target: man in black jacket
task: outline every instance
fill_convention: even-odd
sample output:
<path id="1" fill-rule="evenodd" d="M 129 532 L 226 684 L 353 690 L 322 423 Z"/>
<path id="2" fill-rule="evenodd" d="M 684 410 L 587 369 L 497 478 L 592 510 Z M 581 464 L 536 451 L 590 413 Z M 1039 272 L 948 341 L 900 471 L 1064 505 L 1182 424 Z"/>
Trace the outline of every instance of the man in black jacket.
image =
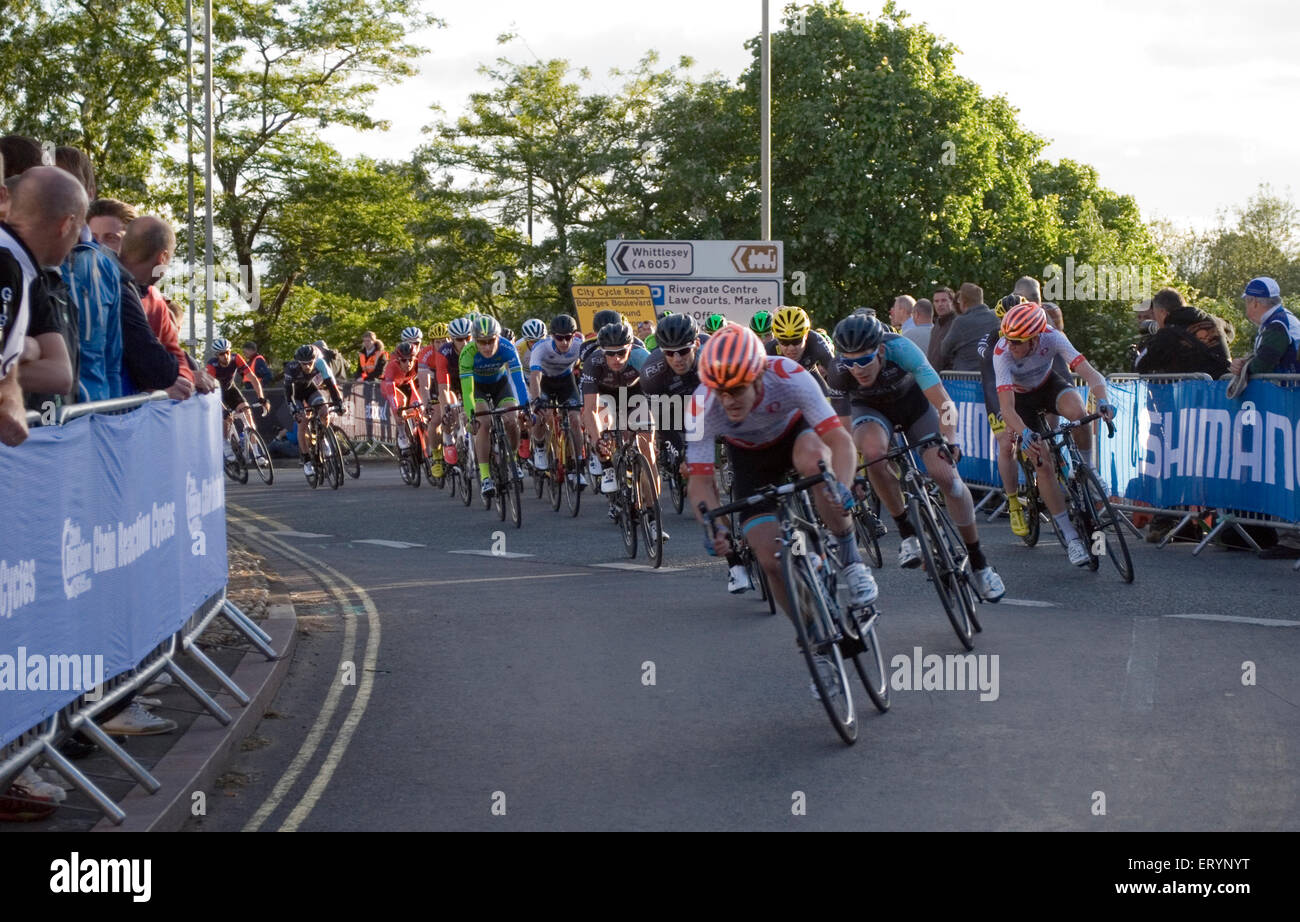
<path id="1" fill-rule="evenodd" d="M 940 351 L 942 367 L 935 370 L 979 371 L 981 366 L 979 344 L 987 335 L 999 329 L 1000 321 L 996 314 L 983 302 L 983 289 L 973 283 L 968 282 L 961 285 L 958 296 L 958 316 L 953 322 L 944 338 Z"/>
<path id="2" fill-rule="evenodd" d="M 1147 342 L 1145 351 L 1137 362 L 1137 371 L 1142 374 L 1205 373 L 1216 379 L 1228 372 L 1230 356 L 1227 344 L 1232 335 L 1225 322 L 1186 304 L 1180 293 L 1171 288 L 1163 288 L 1152 297 L 1151 307 L 1158 329 Z"/>

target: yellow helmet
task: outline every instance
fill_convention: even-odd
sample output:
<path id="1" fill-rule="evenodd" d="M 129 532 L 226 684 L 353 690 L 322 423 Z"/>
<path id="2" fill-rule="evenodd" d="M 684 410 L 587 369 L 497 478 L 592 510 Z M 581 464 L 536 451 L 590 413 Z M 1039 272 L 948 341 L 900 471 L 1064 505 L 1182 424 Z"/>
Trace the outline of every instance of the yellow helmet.
<path id="1" fill-rule="evenodd" d="M 800 339 L 806 336 L 811 328 L 811 322 L 809 316 L 801 307 L 787 306 L 778 310 L 772 318 L 772 332 L 779 339 Z"/>
<path id="2" fill-rule="evenodd" d="M 447 324 L 443 322 L 435 322 L 430 329 L 430 337 L 434 339 L 443 339 L 448 338 L 449 334 Z"/>

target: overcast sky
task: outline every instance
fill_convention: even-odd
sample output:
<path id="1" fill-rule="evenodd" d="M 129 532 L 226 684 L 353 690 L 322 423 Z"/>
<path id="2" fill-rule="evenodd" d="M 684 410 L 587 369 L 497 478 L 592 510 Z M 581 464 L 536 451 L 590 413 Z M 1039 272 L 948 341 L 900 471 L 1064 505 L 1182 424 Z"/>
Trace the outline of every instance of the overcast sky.
<path id="1" fill-rule="evenodd" d="M 1182 224 L 1210 225 L 1219 209 L 1242 204 L 1261 181 L 1300 194 L 1300 11 L 1291 0 L 1095 0 L 1089 4 L 1036 0 L 901 0 L 900 7 L 958 48 L 957 69 L 989 95 L 1005 95 L 1019 111 L 1021 125 L 1051 142 L 1044 153 L 1049 159 L 1072 158 L 1096 166 L 1104 186 L 1135 197 L 1145 218 L 1164 217 Z M 327 137 L 346 153 L 393 159 L 422 143 L 421 128 L 435 119 L 427 106 L 438 103 L 453 117 L 461 112 L 469 93 L 489 86 L 476 68 L 503 55 L 519 61 L 560 58 L 593 70 L 593 88 L 613 88 L 609 68 L 634 64 L 647 49 L 659 51 L 663 66 L 683 55 L 694 57 L 697 78 L 716 71 L 733 80 L 749 65 L 743 42 L 761 30 L 761 0 L 657 0 L 641 3 L 610 0 L 485 0 L 471 4 L 425 2 L 448 26 L 415 37 L 426 49 L 419 77 L 379 92 L 374 113 L 393 122 L 389 133 L 365 135 L 332 128 Z M 883 3 L 845 0 L 846 9 L 877 16 Z M 498 46 L 496 37 L 511 29 L 521 40 Z M 779 28 L 780 0 L 772 0 L 773 29 Z"/>

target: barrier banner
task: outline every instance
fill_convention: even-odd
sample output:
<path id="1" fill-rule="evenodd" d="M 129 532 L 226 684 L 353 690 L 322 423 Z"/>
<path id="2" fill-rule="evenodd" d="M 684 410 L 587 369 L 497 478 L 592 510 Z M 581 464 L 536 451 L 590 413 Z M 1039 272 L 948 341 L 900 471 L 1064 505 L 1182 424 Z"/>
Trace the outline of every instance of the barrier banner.
<path id="1" fill-rule="evenodd" d="M 348 411 L 346 417 L 334 420 L 349 437 L 357 441 L 365 439 L 376 439 L 382 442 L 393 443 L 396 437 L 390 420 L 388 402 L 383 396 L 380 385 L 374 382 L 353 382 L 343 385 L 345 405 Z"/>
<path id="2" fill-rule="evenodd" d="M 101 682 L 131 669 L 150 651 L 182 627 L 200 605 L 222 589 L 227 579 L 224 478 L 222 469 L 220 396 L 214 392 L 182 402 L 153 402 L 121 415 L 88 415 L 58 427 L 33 428 L 27 441 L 15 448 L 0 446 L 0 490 L 6 527 L 0 532 L 0 745 L 8 742 Z"/>
<path id="3" fill-rule="evenodd" d="M 978 377 L 943 377 L 942 383 L 958 410 L 957 434 L 962 457 L 958 464 L 958 472 L 966 483 L 1002 488 L 996 460 L 997 451 L 996 440 L 989 426 L 981 382 Z"/>
<path id="4" fill-rule="evenodd" d="M 1300 389 L 1279 387 L 1268 381 L 1253 381 L 1236 400 L 1226 398 L 1227 381 L 1134 381 L 1109 382 L 1108 394 L 1117 411 L 1115 439 L 1100 438 L 1101 476 L 1117 495 L 1165 507 L 1193 505 L 1271 514 L 1292 522 L 1300 522 Z"/>

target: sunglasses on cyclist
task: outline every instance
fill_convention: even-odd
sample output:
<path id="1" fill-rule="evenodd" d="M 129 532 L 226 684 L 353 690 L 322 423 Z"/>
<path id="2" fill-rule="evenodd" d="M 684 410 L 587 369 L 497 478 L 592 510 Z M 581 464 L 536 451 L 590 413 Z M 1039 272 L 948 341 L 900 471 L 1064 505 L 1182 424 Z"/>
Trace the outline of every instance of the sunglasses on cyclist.
<path id="1" fill-rule="evenodd" d="M 734 399 L 740 398 L 751 385 L 742 385 L 737 387 L 727 388 L 718 388 L 714 390 L 719 395 Z"/>
<path id="2" fill-rule="evenodd" d="M 480 345 L 492 345 L 497 341 L 497 337 L 492 337 L 490 338 L 476 338 L 476 343 Z"/>
<path id="3" fill-rule="evenodd" d="M 453 337 L 452 340 L 455 343 L 462 344 L 467 343 L 470 337 Z"/>
<path id="4" fill-rule="evenodd" d="M 797 346 L 802 345 L 805 341 L 803 337 L 797 338 L 778 338 L 778 344 L 785 346 Z"/>
<path id="5" fill-rule="evenodd" d="M 555 341 L 560 342 L 570 342 L 573 338 L 573 334 L 569 334 L 565 335 L 561 334 L 554 334 L 553 337 Z"/>
<path id="6" fill-rule="evenodd" d="M 877 355 L 874 351 L 863 356 L 855 358 L 840 357 L 838 361 L 842 365 L 846 367 L 864 367 L 873 363 L 877 359 Z"/>
<path id="7" fill-rule="evenodd" d="M 630 347 L 624 347 L 624 348 L 612 350 L 607 349 L 603 351 L 606 357 L 617 358 L 625 358 L 630 350 Z"/>
<path id="8" fill-rule="evenodd" d="M 663 352 L 666 357 L 683 357 L 689 355 L 692 351 L 694 347 L 689 345 L 688 347 L 677 349 L 664 349 Z"/>

